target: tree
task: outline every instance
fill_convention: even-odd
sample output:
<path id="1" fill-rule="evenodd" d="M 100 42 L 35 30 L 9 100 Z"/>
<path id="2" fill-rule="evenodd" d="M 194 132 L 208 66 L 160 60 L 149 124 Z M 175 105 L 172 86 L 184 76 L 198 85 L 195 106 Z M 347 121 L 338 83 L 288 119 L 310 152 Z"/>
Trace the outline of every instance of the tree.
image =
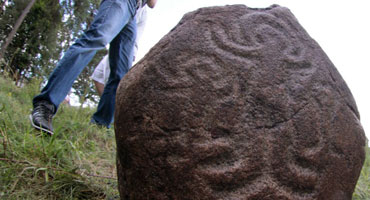
<path id="1" fill-rule="evenodd" d="M 63 55 L 63 53 L 73 42 L 77 38 L 88 28 L 92 21 L 101 0 L 62 0 L 58 1 L 52 0 L 37 0 L 32 7 L 4 53 L 4 62 L 0 64 L 0 73 L 8 74 L 15 81 L 17 85 L 21 85 L 30 80 L 36 78 L 41 78 L 46 81 L 51 72 Z M 106 50 L 101 50 L 94 58 L 80 75 L 73 86 L 76 95 L 80 97 L 82 103 L 88 99 L 96 102 L 98 96 L 94 89 L 90 79 L 91 73 L 102 57 L 106 54 Z M 30 0 L 9 0 L 0 15 L 0 42 L 5 40 L 13 29 L 13 25 L 21 15 L 25 8 L 30 2 Z"/>
<path id="2" fill-rule="evenodd" d="M 31 0 L 28 4 L 26 8 L 25 8 L 20 16 L 16 22 L 13 29 L 12 30 L 1 47 L 0 50 L 0 61 L 3 57 L 4 53 L 6 50 L 8 46 L 14 37 L 18 29 L 29 12 L 31 8 L 34 4 L 37 1 L 35 0 Z M 4 3 L 5 5 L 5 0 Z"/>
<path id="3" fill-rule="evenodd" d="M 5 72 L 18 84 L 20 85 L 26 80 L 36 77 L 44 77 L 48 67 L 56 61 L 60 57 L 58 41 L 58 33 L 61 29 L 62 17 L 60 10 L 60 6 L 57 1 L 43 0 L 37 0 L 23 21 L 12 41 L 7 48 L 3 58 L 5 62 L 0 65 L 0 71 Z M 13 29 L 12 25 L 22 13 L 25 7 L 30 4 L 28 0 L 17 0 L 9 2 L 9 3 L 5 11 L 1 16 L 0 25 L 0 36 L 3 42 L 6 37 Z"/>

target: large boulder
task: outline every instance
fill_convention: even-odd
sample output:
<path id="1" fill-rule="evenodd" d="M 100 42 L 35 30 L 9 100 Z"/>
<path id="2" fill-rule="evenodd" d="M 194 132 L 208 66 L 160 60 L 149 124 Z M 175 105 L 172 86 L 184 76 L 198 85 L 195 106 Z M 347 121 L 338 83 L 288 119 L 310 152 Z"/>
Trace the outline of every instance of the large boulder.
<path id="1" fill-rule="evenodd" d="M 128 73 L 121 82 L 117 92 L 115 122 L 119 187 L 121 199 L 141 200 L 148 199 L 168 200 L 173 199 L 203 200 L 214 199 L 272 199 L 302 200 L 307 199 L 338 200 L 351 199 L 364 159 L 365 136 L 359 120 L 359 114 L 350 91 L 332 63 L 320 47 L 299 24 L 291 12 L 286 8 L 275 5 L 265 9 L 254 9 L 241 5 L 203 8 L 185 15 L 178 25 L 169 33 L 136 65 Z"/>

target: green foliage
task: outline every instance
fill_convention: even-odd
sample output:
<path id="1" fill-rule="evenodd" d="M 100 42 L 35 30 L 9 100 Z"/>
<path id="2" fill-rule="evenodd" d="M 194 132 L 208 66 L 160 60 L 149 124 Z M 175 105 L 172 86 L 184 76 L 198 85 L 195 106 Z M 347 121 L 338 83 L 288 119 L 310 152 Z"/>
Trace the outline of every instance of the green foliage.
<path id="1" fill-rule="evenodd" d="M 35 80 L 21 88 L 16 87 L 10 80 L 0 77 L 0 199 L 118 199 L 117 185 L 115 167 L 115 146 L 114 133 L 112 129 L 100 128 L 89 124 L 89 120 L 94 110 L 89 108 L 78 108 L 62 105 L 55 118 L 54 123 L 55 135 L 50 137 L 32 129 L 28 117 L 32 108 L 31 101 L 32 97 L 39 92 L 39 85 L 42 80 Z"/>
<path id="2" fill-rule="evenodd" d="M 5 53 L 4 59 L 0 61 L 0 72 L 10 76 L 19 85 L 24 84 L 35 78 L 40 78 L 45 82 L 63 54 L 64 51 L 88 28 L 91 23 L 100 3 L 100 0 L 62 0 L 58 1 L 44 0 L 37 0 L 20 27 Z M 96 102 L 98 96 L 90 79 L 92 71 L 102 58 L 108 52 L 102 49 L 94 58 L 77 79 L 73 87 L 83 103 L 87 99 Z M 4 40 L 11 31 L 18 17 L 19 17 L 29 1 L 27 0 L 15 0 L 9 1 L 0 14 L 0 45 Z M 0 5 L 4 5 L 1 1 Z"/>
<path id="3" fill-rule="evenodd" d="M 60 12 L 60 7 L 58 1 L 38 0 L 34 5 L 20 27 L 8 48 L 4 58 L 6 64 L 1 66 L 3 70 L 8 71 L 14 81 L 23 82 L 33 77 L 46 75 L 43 67 L 47 68 L 58 58 L 58 54 L 56 52 L 58 45 L 57 34 L 60 29 L 62 16 Z M 12 29 L 15 22 L 29 1 L 27 0 L 17 0 L 9 5 L 1 17 L 2 21 L 0 27 L 4 27 L 1 37 L 5 38 Z"/>
<path id="4" fill-rule="evenodd" d="M 355 192 L 353 195 L 353 200 L 369 200 L 370 198 L 370 148 L 368 147 L 364 150 L 366 150 L 366 159 L 361 172 L 360 177 L 360 178 L 357 183 L 356 187 Z"/>

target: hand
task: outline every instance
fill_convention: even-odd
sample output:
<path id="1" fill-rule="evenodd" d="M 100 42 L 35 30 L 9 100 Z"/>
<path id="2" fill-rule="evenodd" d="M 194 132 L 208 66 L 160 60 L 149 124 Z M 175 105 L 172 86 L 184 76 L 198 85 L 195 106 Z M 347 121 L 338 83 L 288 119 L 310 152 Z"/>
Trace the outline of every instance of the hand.
<path id="1" fill-rule="evenodd" d="M 148 0 L 147 3 L 147 4 L 150 8 L 154 8 L 155 4 L 156 6 L 157 0 Z"/>

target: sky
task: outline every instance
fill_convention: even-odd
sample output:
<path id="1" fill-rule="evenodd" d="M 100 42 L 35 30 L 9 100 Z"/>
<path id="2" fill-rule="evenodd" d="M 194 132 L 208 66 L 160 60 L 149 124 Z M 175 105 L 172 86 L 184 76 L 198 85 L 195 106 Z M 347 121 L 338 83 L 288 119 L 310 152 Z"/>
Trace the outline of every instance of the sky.
<path id="1" fill-rule="evenodd" d="M 254 8 L 263 8 L 275 4 L 289 8 L 304 28 L 309 34 L 321 47 L 329 57 L 338 70 L 350 89 L 355 99 L 361 118 L 361 122 L 366 134 L 367 138 L 370 138 L 370 79 L 369 75 L 370 69 L 369 63 L 370 55 L 370 0 L 268 0 L 158 0 L 157 4 L 154 9 L 148 9 L 148 17 L 146 26 L 142 37 L 139 42 L 139 49 L 137 57 L 139 60 L 165 35 L 177 24 L 184 14 L 202 7 L 241 4 Z"/>

